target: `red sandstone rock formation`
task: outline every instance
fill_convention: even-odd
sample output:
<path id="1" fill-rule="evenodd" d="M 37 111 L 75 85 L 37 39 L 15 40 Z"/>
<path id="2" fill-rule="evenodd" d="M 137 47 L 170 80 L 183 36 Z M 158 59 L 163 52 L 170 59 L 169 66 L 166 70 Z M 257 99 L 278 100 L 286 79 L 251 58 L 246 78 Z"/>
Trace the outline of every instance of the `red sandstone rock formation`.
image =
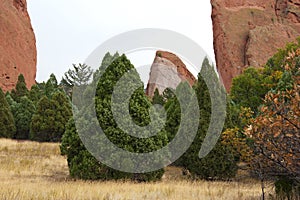
<path id="1" fill-rule="evenodd" d="M 300 0 L 215 0 L 211 0 L 212 8 L 212 14 L 214 37 L 214 46 L 217 68 L 224 82 L 225 88 L 229 91 L 233 77 L 239 75 L 247 66 L 262 67 L 273 54 L 276 53 L 277 49 L 285 47 L 286 43 L 294 41 L 300 34 Z"/>
<path id="2" fill-rule="evenodd" d="M 157 88 L 160 94 L 167 88 L 169 87 L 175 89 L 178 85 L 179 83 L 183 81 L 187 81 L 190 85 L 194 84 L 196 80 L 195 78 L 190 71 L 186 68 L 185 64 L 181 61 L 179 57 L 172 53 L 163 51 L 157 51 L 156 56 L 153 63 L 151 67 L 149 80 L 147 85 L 146 94 L 148 96 L 152 97 L 156 88 Z"/>
<path id="3" fill-rule="evenodd" d="M 0 87 L 5 91 L 10 90 L 14 88 L 20 73 L 24 74 L 28 89 L 35 83 L 36 71 L 36 61 L 37 57 L 35 36 L 32 28 L 30 18 L 27 11 L 27 5 L 26 0 L 0 0 Z"/>

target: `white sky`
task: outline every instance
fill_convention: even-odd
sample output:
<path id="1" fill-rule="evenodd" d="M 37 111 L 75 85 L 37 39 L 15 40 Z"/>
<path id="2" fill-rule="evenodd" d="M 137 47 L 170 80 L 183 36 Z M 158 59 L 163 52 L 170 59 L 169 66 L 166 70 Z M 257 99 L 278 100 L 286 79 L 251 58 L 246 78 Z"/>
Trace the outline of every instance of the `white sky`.
<path id="1" fill-rule="evenodd" d="M 67 0 L 28 0 L 28 10 L 36 37 L 38 54 L 37 75 L 36 80 L 39 82 L 46 81 L 51 73 L 54 73 L 59 81 L 65 72 L 72 67 L 72 63 L 83 63 L 90 53 L 103 42 L 111 37 L 130 30 L 141 28 L 158 28 L 167 29 L 181 33 L 198 43 L 207 53 L 210 58 L 214 59 L 210 0 L 153 0 L 149 1 L 139 0 Z M 152 64 L 154 56 L 154 51 L 153 54 L 144 54 L 146 63 L 140 63 L 135 59 L 140 56 L 129 56 L 133 64 L 138 65 Z"/>

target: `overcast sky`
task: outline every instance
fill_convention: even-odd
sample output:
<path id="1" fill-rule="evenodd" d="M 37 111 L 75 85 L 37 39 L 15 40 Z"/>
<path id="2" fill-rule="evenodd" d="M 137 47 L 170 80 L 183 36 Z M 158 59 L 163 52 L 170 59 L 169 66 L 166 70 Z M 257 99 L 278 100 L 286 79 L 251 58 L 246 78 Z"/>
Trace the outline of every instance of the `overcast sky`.
<path id="1" fill-rule="evenodd" d="M 210 0 L 190 0 L 186 1 L 178 0 L 153 0 L 149 1 L 139 0 L 67 0 L 28 0 L 28 10 L 36 37 L 38 54 L 37 73 L 37 82 L 46 81 L 51 73 L 54 73 L 59 81 L 68 69 L 72 67 L 72 63 L 83 63 L 88 56 L 95 48 L 108 39 L 123 32 L 141 28 L 157 28 L 168 29 L 183 34 L 198 43 L 207 53 L 210 58 L 214 59 Z M 131 61 L 135 64 L 148 64 L 152 62 L 154 57 L 154 52 L 144 56 L 148 63 L 139 63 L 133 59 L 139 56 L 133 56 Z"/>

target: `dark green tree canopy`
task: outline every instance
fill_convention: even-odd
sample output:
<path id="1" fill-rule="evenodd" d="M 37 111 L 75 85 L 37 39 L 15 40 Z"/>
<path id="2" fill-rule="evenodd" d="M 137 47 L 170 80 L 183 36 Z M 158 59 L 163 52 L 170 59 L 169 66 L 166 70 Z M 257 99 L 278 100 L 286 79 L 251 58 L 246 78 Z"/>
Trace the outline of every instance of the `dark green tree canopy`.
<path id="1" fill-rule="evenodd" d="M 117 146 L 131 152 L 149 152 L 160 148 L 167 143 L 167 133 L 163 130 L 154 137 L 144 139 L 131 136 L 120 129 L 114 119 L 111 106 L 111 99 L 114 88 L 121 77 L 130 70 L 134 70 L 134 66 L 130 62 L 125 55 L 119 56 L 116 53 L 114 57 L 107 53 L 101 65 L 94 78 L 100 78 L 97 84 L 97 88 L 95 101 L 97 117 L 102 129 L 108 138 Z M 163 174 L 163 170 L 159 170 L 151 173 L 135 174 L 121 172 L 106 166 L 94 159 L 81 143 L 73 143 L 72 137 L 78 142 L 78 134 L 76 131 L 74 122 L 70 121 L 63 137 L 61 149 L 62 149 L 62 153 L 67 155 L 70 173 L 72 177 L 87 179 L 100 179 L 104 180 L 115 179 L 129 179 L 143 181 L 155 180 L 160 179 Z M 137 125 L 144 126 L 150 122 L 149 111 L 150 106 L 152 105 L 147 96 L 145 96 L 143 87 L 141 86 L 132 94 L 129 105 L 125 105 L 125 109 L 128 109 L 132 119 Z M 79 119 L 87 133 L 88 135 L 93 133 L 90 123 L 85 120 L 84 116 L 89 108 L 86 108 L 80 113 L 83 117 Z M 97 139 L 97 135 L 89 135 L 90 139 L 84 139 L 92 143 Z M 140 78 L 130 73 L 129 77 L 140 81 Z M 129 87 L 133 84 L 132 80 L 128 80 L 127 85 Z M 113 159 L 121 159 L 118 155 L 114 154 Z M 124 109 L 122 103 L 118 105 L 120 109 Z M 139 163 L 142 165 L 148 163 Z"/>
<path id="2" fill-rule="evenodd" d="M 52 73 L 46 83 L 44 89 L 44 95 L 45 95 L 49 98 L 51 98 L 52 94 L 57 91 L 59 90 L 58 83 L 55 75 Z"/>
<path id="3" fill-rule="evenodd" d="M 37 103 L 45 93 L 44 90 L 44 86 L 46 85 L 42 83 L 38 83 L 34 85 L 33 85 L 30 90 L 28 94 L 28 98 L 36 105 Z"/>
<path id="4" fill-rule="evenodd" d="M 12 138 L 15 135 L 16 129 L 14 120 L 13 115 L 8 104 L 5 96 L 1 88 L 0 89 L 0 137 L 8 138 Z"/>
<path id="5" fill-rule="evenodd" d="M 11 94 L 14 100 L 18 102 L 20 101 L 20 98 L 27 95 L 29 91 L 28 90 L 26 84 L 25 79 L 23 75 L 24 74 L 20 74 L 18 77 L 18 79 L 15 89 L 12 90 Z"/>
<path id="6" fill-rule="evenodd" d="M 35 114 L 32 117 L 30 128 L 30 139 L 38 141 L 47 142 L 55 142 L 60 141 L 63 134 L 65 130 L 65 126 L 72 115 L 71 106 L 69 101 L 67 97 L 62 91 L 57 91 L 52 94 L 52 98 L 50 99 L 46 96 L 44 96 L 39 100 Z"/>
<path id="7" fill-rule="evenodd" d="M 14 138 L 19 139 L 29 139 L 30 125 L 32 116 L 35 112 L 35 106 L 33 102 L 26 96 L 24 96 L 20 98 L 20 102 L 15 104 L 11 105 L 11 110 L 12 110 L 15 121 L 16 127 L 16 133 L 14 137 Z"/>
<path id="8" fill-rule="evenodd" d="M 240 106 L 245 107 L 250 107 L 252 111 L 257 112 L 259 105 L 261 104 L 264 97 L 268 90 L 270 89 L 265 81 L 265 77 L 262 73 L 262 70 L 251 67 L 249 67 L 239 76 L 233 79 L 233 82 L 231 90 L 231 97 L 234 102 Z"/>
<path id="9" fill-rule="evenodd" d="M 221 143 L 221 139 L 219 139 L 216 145 L 206 157 L 199 159 L 199 150 L 200 150 L 205 137 L 207 133 L 211 118 L 211 102 L 209 90 L 202 76 L 209 77 L 211 83 L 217 82 L 218 78 L 214 70 L 214 67 L 210 64 L 208 59 L 205 58 L 202 65 L 201 74 L 199 73 L 197 81 L 193 87 L 196 93 L 198 101 L 200 116 L 198 130 L 197 134 L 192 144 L 189 148 L 173 165 L 183 167 L 189 170 L 193 177 L 205 179 L 227 179 L 235 176 L 237 169 L 237 160 L 235 160 L 232 149 L 228 146 Z M 172 139 L 177 131 L 180 121 L 180 105 L 176 97 L 168 98 L 168 100 L 165 105 L 169 113 L 167 123 L 167 130 Z M 224 90 L 224 88 L 214 88 L 217 90 Z M 181 83 L 176 90 L 180 89 Z M 220 99 L 215 101 L 222 101 L 221 97 Z"/>
<path id="10" fill-rule="evenodd" d="M 113 61 L 119 57 L 119 53 L 117 52 L 113 55 L 112 55 L 108 52 L 107 52 L 102 60 L 101 64 L 99 68 L 100 69 L 97 69 L 93 75 L 93 79 L 94 81 L 98 81 L 98 80 L 102 74 L 103 71 L 104 73 L 104 69 L 110 65 Z"/>
<path id="11" fill-rule="evenodd" d="M 153 98 L 152 99 L 152 104 L 157 104 L 164 105 L 165 101 L 164 103 L 164 99 L 162 95 L 160 95 L 158 90 L 156 87 Z"/>

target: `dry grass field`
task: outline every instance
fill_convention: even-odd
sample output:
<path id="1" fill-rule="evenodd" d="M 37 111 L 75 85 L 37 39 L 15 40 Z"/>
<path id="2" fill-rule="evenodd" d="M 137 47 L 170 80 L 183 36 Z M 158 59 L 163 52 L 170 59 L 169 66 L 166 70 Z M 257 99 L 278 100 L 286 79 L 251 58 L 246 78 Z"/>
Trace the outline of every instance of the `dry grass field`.
<path id="1" fill-rule="evenodd" d="M 16 141 L 4 139 L 0 139 L 0 199 L 28 200 L 31 199 L 46 199 L 53 200 L 60 199 L 64 200 L 83 199 L 123 200 L 134 200 L 145 199 L 162 200 L 166 199 L 175 200 L 180 200 L 189 199 L 193 200 L 220 199 L 237 200 L 248 199 L 260 199 L 261 191 L 259 182 L 252 181 L 234 182 L 220 182 L 192 181 L 172 178 L 171 168 L 163 181 L 152 183 L 114 182 L 88 182 L 69 179 L 66 159 L 60 155 L 59 144 L 53 143 L 41 143 Z"/>

